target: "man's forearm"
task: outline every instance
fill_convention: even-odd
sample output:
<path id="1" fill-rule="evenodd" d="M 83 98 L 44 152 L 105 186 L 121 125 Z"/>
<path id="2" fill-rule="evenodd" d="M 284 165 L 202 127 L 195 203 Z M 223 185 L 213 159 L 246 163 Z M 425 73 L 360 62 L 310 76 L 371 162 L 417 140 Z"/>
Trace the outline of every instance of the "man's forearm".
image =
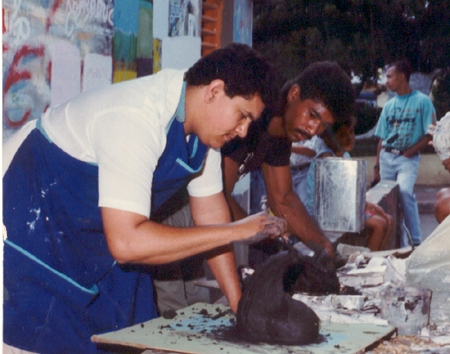
<path id="1" fill-rule="evenodd" d="M 445 159 L 442 163 L 445 169 L 450 172 L 450 158 L 446 158 L 448 159 Z"/>
<path id="2" fill-rule="evenodd" d="M 407 157 L 411 157 L 418 153 L 420 150 L 427 146 L 432 139 L 432 136 L 428 134 L 426 135 L 416 143 L 410 147 L 404 152 L 404 156 Z"/>
<path id="3" fill-rule="evenodd" d="M 239 170 L 239 164 L 235 161 L 229 157 L 223 155 L 222 160 L 223 179 L 224 185 L 224 194 L 225 198 L 230 210 L 232 219 L 234 221 L 243 219 L 248 216 L 247 214 L 234 198 L 232 194 L 236 184 L 238 182 L 239 178 L 238 174 Z"/>
<path id="4" fill-rule="evenodd" d="M 208 260 L 208 264 L 221 289 L 225 295 L 232 310 L 235 314 L 237 312 L 238 304 L 240 298 L 242 294 L 236 269 L 234 254 L 232 246 L 229 246 L 216 250 L 214 254 L 210 253 Z"/>
<path id="5" fill-rule="evenodd" d="M 296 236 L 309 247 L 316 252 L 324 250 L 332 257 L 334 257 L 334 247 L 325 236 L 315 221 L 309 214 L 301 200 L 292 188 L 292 177 L 289 166 L 271 166 L 267 164 L 262 164 L 262 170 L 267 193 L 268 205 L 272 212 L 277 216 L 286 220 L 288 224 L 288 231 Z"/>
<path id="6" fill-rule="evenodd" d="M 376 183 L 380 181 L 380 154 L 382 147 L 382 139 L 379 139 L 377 147 L 376 162 L 375 160 L 373 175 L 372 181 Z"/>
<path id="7" fill-rule="evenodd" d="M 228 203 L 233 221 L 239 220 L 243 219 L 248 216 L 247 212 L 242 208 L 232 195 L 226 195 L 226 199 Z"/>
<path id="8" fill-rule="evenodd" d="M 379 166 L 380 162 L 380 153 L 382 149 L 382 139 L 380 138 L 378 142 L 377 148 L 377 152 L 375 166 Z"/>
<path id="9" fill-rule="evenodd" d="M 324 249 L 331 257 L 334 257 L 334 248 L 330 241 L 326 237 L 314 219 L 310 216 L 305 207 L 297 195 L 294 192 L 287 197 L 285 202 L 278 203 L 277 205 L 272 205 L 269 200 L 269 206 L 276 216 L 284 218 L 288 224 L 288 231 L 298 237 L 303 243 L 314 251 L 317 252 Z"/>
<path id="10" fill-rule="evenodd" d="M 236 313 L 239 299 L 242 295 L 237 273 L 235 262 L 233 246 L 231 244 L 211 250 L 206 253 L 207 261 L 210 268 L 221 289 L 225 295 L 229 303 L 232 310 Z M 202 225 L 227 223 L 231 221 L 230 211 L 224 194 L 220 194 L 210 197 L 207 202 L 203 202 L 204 198 L 190 198 L 192 215 L 195 225 Z"/>

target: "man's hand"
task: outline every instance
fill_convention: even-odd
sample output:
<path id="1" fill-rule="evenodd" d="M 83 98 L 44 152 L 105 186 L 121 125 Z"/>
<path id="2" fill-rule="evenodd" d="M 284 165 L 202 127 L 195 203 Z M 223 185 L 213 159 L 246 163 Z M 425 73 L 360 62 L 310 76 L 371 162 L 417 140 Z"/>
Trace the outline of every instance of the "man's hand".
<path id="1" fill-rule="evenodd" d="M 283 219 L 278 217 L 272 216 L 265 212 L 260 212 L 244 219 L 239 223 L 252 222 L 259 222 L 260 226 L 260 231 L 244 239 L 238 241 L 247 244 L 252 244 L 260 241 L 267 238 L 272 238 L 283 237 L 287 236 L 287 222 Z"/>
<path id="2" fill-rule="evenodd" d="M 321 266 L 322 269 L 328 273 L 334 273 L 336 270 L 335 262 L 333 258 L 327 253 L 325 249 L 315 253 L 313 257 L 316 263 Z"/>

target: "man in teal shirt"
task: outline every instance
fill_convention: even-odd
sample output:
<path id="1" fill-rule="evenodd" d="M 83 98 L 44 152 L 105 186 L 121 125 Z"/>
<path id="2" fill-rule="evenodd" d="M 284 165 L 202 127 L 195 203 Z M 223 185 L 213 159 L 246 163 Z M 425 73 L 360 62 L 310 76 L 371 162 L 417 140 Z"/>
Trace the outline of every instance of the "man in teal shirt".
<path id="1" fill-rule="evenodd" d="M 412 90 L 409 84 L 409 80 L 412 70 L 408 61 L 402 60 L 389 65 L 386 74 L 387 80 L 386 84 L 388 89 L 398 94 L 386 103 L 380 116 L 376 130 L 375 135 L 380 138 L 374 172 L 374 181 L 387 179 L 396 181 L 400 189 L 400 203 L 406 228 L 410 237 L 409 243 L 415 246 L 419 245 L 422 241 L 419 215 L 417 201 L 414 192 L 414 185 L 417 178 L 419 165 L 421 160 L 420 151 L 430 142 L 431 137 L 427 132 L 429 124 L 435 123 L 436 117 L 435 109 L 429 97 L 416 90 Z M 402 247 L 407 245 L 407 235 L 403 229 Z"/>

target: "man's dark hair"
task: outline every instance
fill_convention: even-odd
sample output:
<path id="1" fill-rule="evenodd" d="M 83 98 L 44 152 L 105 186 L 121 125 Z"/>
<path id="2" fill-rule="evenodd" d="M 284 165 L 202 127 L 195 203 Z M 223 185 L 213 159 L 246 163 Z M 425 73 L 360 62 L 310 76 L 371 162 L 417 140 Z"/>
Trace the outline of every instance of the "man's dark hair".
<path id="1" fill-rule="evenodd" d="M 395 67 L 395 71 L 398 73 L 400 73 L 404 74 L 407 81 L 409 82 L 410 77 L 412 72 L 412 67 L 409 61 L 405 59 L 404 59 L 391 63 L 392 64 L 388 65 L 388 68 L 393 67 Z"/>
<path id="2" fill-rule="evenodd" d="M 275 71 L 273 67 L 253 49 L 246 44 L 233 43 L 225 47 L 218 49 L 203 57 L 186 72 L 185 77 L 187 84 L 197 86 L 207 85 L 217 78 L 225 82 L 225 92 L 228 97 L 240 96 L 250 100 L 256 94 L 258 94 L 266 107 L 272 107 L 276 99 L 278 92 L 275 82 Z"/>
<path id="3" fill-rule="evenodd" d="M 330 129 L 326 129 L 321 136 L 327 146 L 336 154 L 342 151 L 342 147 L 338 139 L 337 134 L 340 128 L 345 127 L 355 126 L 357 122 L 357 116 L 351 115 L 348 120 L 340 122 L 334 125 L 332 130 Z"/>
<path id="4" fill-rule="evenodd" d="M 331 113 L 335 121 L 335 125 L 339 126 L 348 122 L 354 111 L 355 99 L 355 93 L 350 78 L 347 74 L 337 63 L 329 61 L 324 61 L 311 64 L 299 75 L 295 78 L 287 81 L 281 90 L 280 99 L 279 113 L 283 114 L 287 101 L 287 95 L 291 87 L 296 84 L 300 87 L 300 100 L 310 99 L 316 102 L 321 102 Z"/>

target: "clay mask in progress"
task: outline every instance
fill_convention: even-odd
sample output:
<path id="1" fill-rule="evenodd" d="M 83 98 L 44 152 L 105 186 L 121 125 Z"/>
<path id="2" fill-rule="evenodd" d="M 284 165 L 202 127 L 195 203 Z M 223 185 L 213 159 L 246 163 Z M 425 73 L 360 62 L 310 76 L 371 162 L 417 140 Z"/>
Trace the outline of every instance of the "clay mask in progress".
<path id="1" fill-rule="evenodd" d="M 319 337 L 319 319 L 313 310 L 302 302 L 292 298 L 292 293 L 299 292 L 315 295 L 321 295 L 339 292 L 339 281 L 335 272 L 325 270 L 315 262 L 313 258 L 301 255 L 294 247 L 289 250 L 281 252 L 267 259 L 245 283 L 242 297 L 239 303 L 237 315 L 237 330 L 242 339 L 254 342 L 261 342 L 273 344 L 302 345 L 313 343 Z"/>

